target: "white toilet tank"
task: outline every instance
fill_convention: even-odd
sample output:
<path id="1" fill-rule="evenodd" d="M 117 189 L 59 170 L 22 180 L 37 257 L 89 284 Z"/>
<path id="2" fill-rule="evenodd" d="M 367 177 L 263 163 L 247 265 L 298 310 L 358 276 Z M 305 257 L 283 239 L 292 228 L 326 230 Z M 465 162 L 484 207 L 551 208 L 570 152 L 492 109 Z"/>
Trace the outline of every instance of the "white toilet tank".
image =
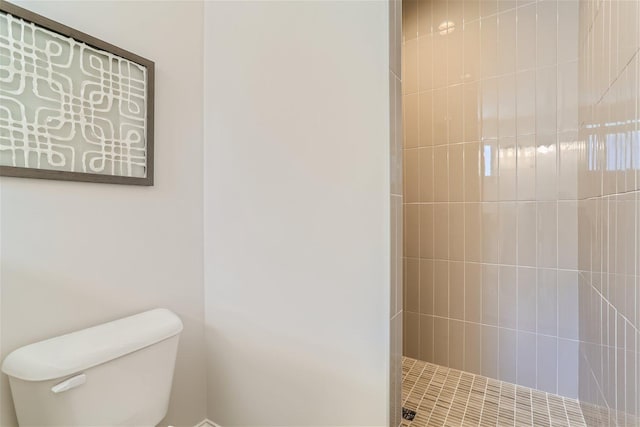
<path id="1" fill-rule="evenodd" d="M 167 412 L 179 336 L 183 326 L 179 317 L 167 309 L 156 309 L 29 345 L 16 350 L 7 356 L 1 370 L 8 375 L 19 424 L 23 426 L 155 426 L 162 420 Z"/>

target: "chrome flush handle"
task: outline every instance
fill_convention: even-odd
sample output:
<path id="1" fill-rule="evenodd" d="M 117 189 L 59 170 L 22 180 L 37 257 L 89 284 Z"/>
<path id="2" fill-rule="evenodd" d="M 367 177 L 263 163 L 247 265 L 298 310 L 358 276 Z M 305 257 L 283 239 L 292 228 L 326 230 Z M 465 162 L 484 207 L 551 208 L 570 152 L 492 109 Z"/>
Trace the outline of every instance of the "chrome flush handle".
<path id="1" fill-rule="evenodd" d="M 86 374 L 82 373 L 67 379 L 53 386 L 51 389 L 52 392 L 57 394 L 58 393 L 64 392 L 84 384 L 86 383 Z"/>

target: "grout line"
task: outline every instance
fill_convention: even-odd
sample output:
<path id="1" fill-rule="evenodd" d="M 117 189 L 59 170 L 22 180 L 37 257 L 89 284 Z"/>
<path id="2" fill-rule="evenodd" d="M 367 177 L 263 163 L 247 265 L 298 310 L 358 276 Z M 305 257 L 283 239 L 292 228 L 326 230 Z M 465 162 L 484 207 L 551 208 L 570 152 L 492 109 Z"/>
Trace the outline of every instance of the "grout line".
<path id="1" fill-rule="evenodd" d="M 444 426 L 448 422 L 453 410 L 461 417 L 461 424 L 468 425 L 467 415 L 469 411 L 472 396 L 481 397 L 474 393 L 474 389 L 480 379 L 485 380 L 485 384 L 481 398 L 481 406 L 476 408 L 480 422 L 486 411 L 491 411 L 490 417 L 496 416 L 496 425 L 504 425 L 506 415 L 510 422 L 512 417 L 514 425 L 518 422 L 518 415 L 523 415 L 518 406 L 519 398 L 526 390 L 526 401 L 521 409 L 528 411 L 529 418 L 531 425 L 535 425 L 535 413 L 539 413 L 540 403 L 544 402 L 544 409 L 550 427 L 556 425 L 558 414 L 567 421 L 569 427 L 577 427 L 586 426 L 585 418 L 579 401 L 543 391 L 510 383 L 455 369 L 448 368 L 431 363 L 426 362 L 404 402 L 414 395 L 416 385 L 420 383 L 421 388 L 424 384 L 421 380 L 425 379 L 428 371 L 431 375 L 419 402 L 416 407 L 416 412 L 426 419 L 425 427 L 431 422 L 435 412 L 441 418 L 446 407 L 446 415 L 444 415 Z M 437 377 L 442 379 L 429 414 L 420 409 L 431 388 L 431 393 L 437 391 L 432 388 L 438 386 L 433 382 Z M 496 401 L 489 400 L 486 395 L 491 382 L 493 390 L 497 387 Z M 414 368 L 417 360 L 406 357 L 402 359 L 404 367 L 409 363 Z M 512 397 L 514 401 L 512 406 L 503 405 Z M 468 393 L 462 405 L 459 397 L 464 395 Z M 567 403 L 572 402 L 570 415 Z M 422 427 L 423 423 L 414 425 Z M 443 392 L 448 396 L 443 398 Z M 414 423 L 405 423 L 412 426 Z"/>
<path id="2" fill-rule="evenodd" d="M 418 382 L 423 373 L 426 368 L 427 364 L 427 362 L 425 362 L 425 364 L 420 371 L 420 373 L 417 377 L 416 381 L 413 385 L 411 389 L 407 395 L 406 399 L 404 399 L 402 407 L 403 406 L 404 407 L 408 399 L 411 395 L 413 392 L 413 390 Z M 408 376 L 410 372 L 406 375 Z M 414 365 L 412 366 L 415 366 L 415 362 Z"/>

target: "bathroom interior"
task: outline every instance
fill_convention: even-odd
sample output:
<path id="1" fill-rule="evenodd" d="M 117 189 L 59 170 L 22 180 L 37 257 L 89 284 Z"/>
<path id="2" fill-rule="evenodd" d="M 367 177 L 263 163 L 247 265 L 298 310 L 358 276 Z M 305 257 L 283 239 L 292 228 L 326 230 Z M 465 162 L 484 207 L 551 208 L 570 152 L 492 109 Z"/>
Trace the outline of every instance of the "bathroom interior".
<path id="1" fill-rule="evenodd" d="M 0 25 L 15 14 L 72 38 L 89 35 L 152 62 L 151 130 L 153 140 L 151 182 L 132 186 L 80 178 L 32 179 L 16 173 L 2 152 L 18 138 L 8 130 L 15 80 L 39 78 L 14 66 L 39 48 L 23 35 L 10 41 L 10 24 L 0 26 L 0 406 L 0 426 L 394 426 L 608 426 L 640 426 L 640 0 L 153 1 L 21 1 L 0 1 Z"/>

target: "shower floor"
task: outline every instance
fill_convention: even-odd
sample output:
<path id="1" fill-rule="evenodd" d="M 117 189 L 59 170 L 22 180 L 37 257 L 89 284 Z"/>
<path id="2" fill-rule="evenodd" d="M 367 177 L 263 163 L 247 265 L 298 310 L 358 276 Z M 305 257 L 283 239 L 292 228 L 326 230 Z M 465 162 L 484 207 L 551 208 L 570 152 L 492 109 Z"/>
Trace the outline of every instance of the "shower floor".
<path id="1" fill-rule="evenodd" d="M 402 366 L 402 395 L 403 407 L 416 412 L 414 419 L 410 421 L 403 419 L 401 426 L 405 427 L 446 426 L 492 427 L 519 426 L 551 427 L 559 426 L 568 427 L 585 427 L 585 422 L 578 401 L 481 376 L 405 357 Z"/>

